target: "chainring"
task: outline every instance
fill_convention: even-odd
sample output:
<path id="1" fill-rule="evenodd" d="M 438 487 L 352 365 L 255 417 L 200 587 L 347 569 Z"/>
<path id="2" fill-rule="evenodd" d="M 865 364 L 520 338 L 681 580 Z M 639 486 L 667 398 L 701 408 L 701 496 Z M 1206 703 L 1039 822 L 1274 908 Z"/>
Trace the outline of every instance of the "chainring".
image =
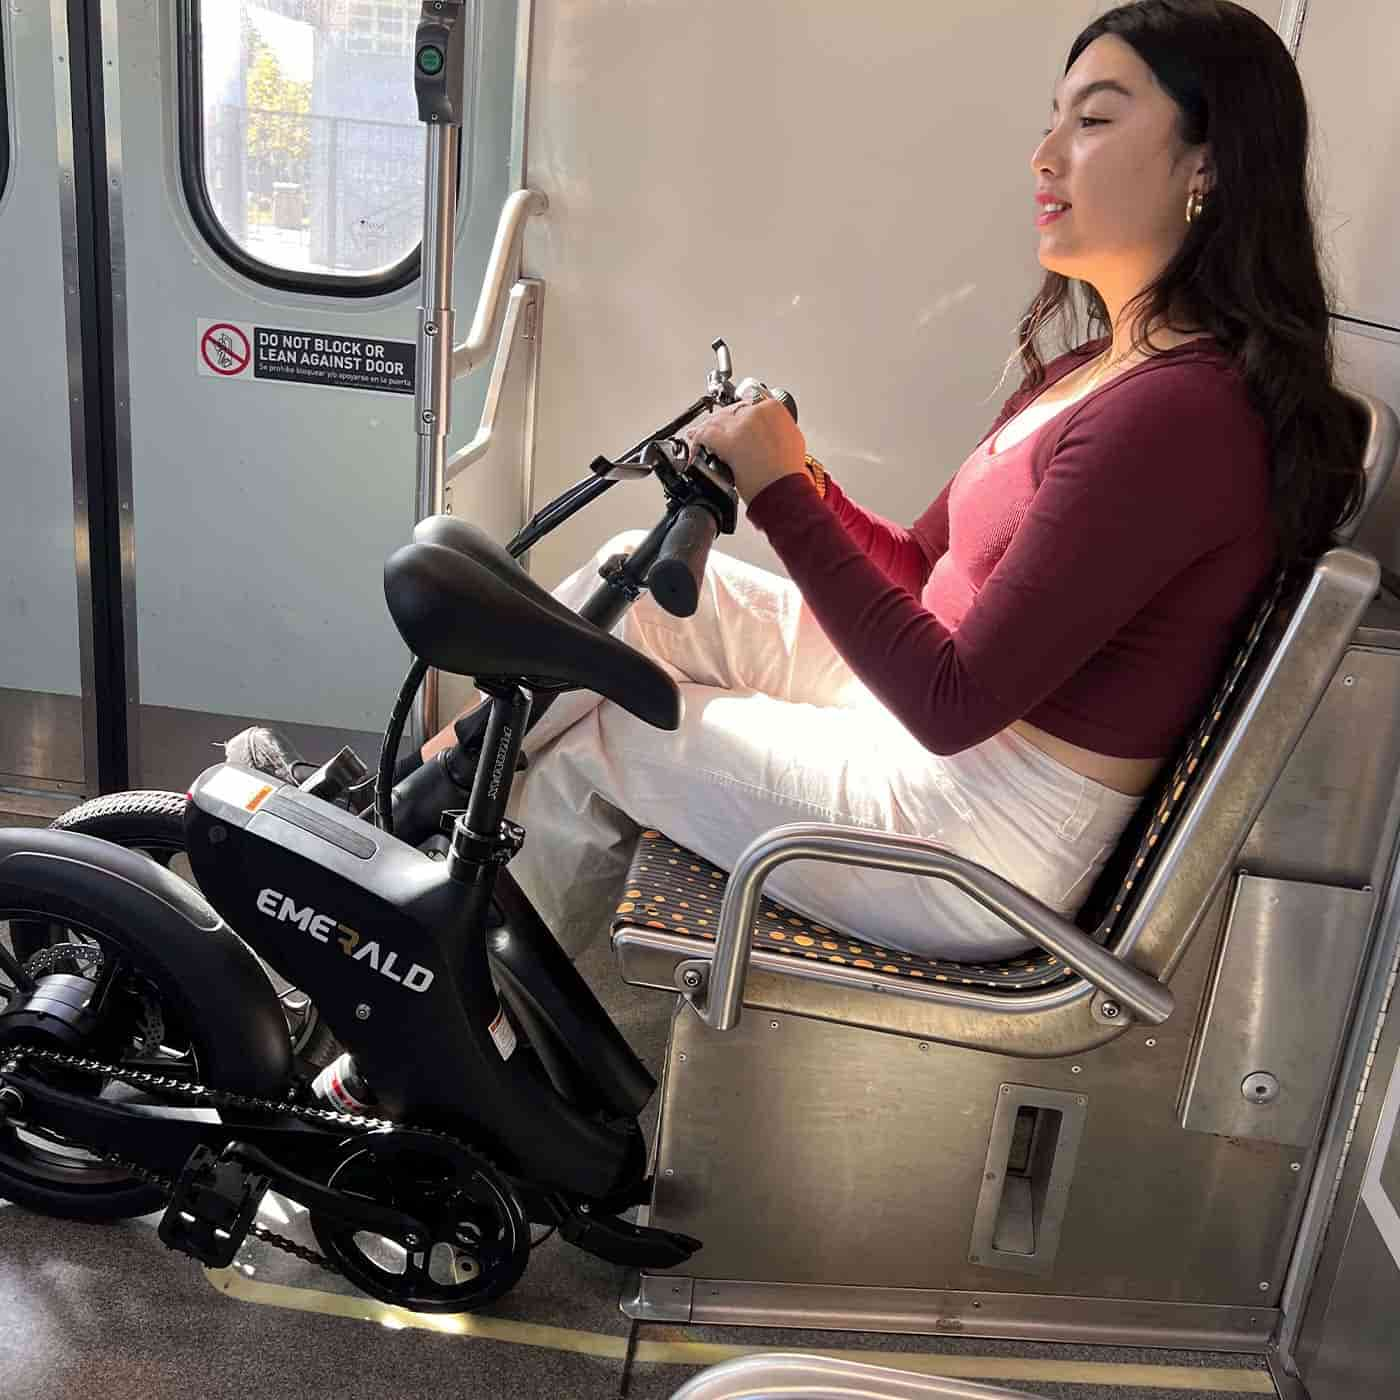
<path id="1" fill-rule="evenodd" d="M 334 1189 L 404 1211 L 429 1225 L 434 1237 L 408 1248 L 390 1239 L 334 1221 L 313 1210 L 309 1218 L 316 1239 L 329 1262 L 367 1295 L 417 1312 L 452 1313 L 469 1311 L 503 1294 L 518 1281 L 527 1264 L 531 1243 L 528 1219 L 516 1189 L 490 1162 L 459 1142 L 428 1132 L 390 1127 L 358 1137 L 326 1182 Z"/>

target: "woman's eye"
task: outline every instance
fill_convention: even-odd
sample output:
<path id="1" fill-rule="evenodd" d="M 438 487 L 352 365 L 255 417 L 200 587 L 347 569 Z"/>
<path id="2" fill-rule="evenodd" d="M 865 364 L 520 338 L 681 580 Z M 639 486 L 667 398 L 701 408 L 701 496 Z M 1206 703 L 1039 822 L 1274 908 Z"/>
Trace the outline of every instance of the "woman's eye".
<path id="1" fill-rule="evenodd" d="M 1107 124 L 1105 119 L 1097 119 L 1086 117 L 1080 117 L 1081 123 L 1085 123 L 1093 125 L 1102 124 Z M 1051 129 L 1047 128 L 1042 131 L 1042 137 L 1047 136 L 1051 133 Z"/>

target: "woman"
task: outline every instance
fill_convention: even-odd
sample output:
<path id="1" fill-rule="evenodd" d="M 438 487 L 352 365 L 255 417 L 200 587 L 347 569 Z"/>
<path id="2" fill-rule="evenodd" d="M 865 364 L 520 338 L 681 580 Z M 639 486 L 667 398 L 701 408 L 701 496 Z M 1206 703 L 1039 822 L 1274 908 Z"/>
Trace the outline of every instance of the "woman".
<path id="1" fill-rule="evenodd" d="M 1051 105 L 1052 121 L 1031 159 L 1043 284 L 1018 327 L 1023 384 L 948 486 L 909 530 L 858 507 L 806 452 L 802 433 L 777 403 L 745 403 L 713 413 L 688 435 L 729 464 L 751 521 L 770 538 L 792 581 L 714 553 L 697 616 L 677 622 L 644 597 L 616 630 L 681 684 L 685 713 L 679 733 L 659 732 L 590 694 L 561 697 L 525 741 L 532 762 L 512 795 L 512 814 L 529 832 L 512 870 L 556 930 L 614 892 L 635 817 L 726 869 L 757 834 L 784 821 L 819 820 L 929 837 L 994 870 L 1072 918 L 1158 770 L 1174 756 L 1217 682 L 1241 622 L 1279 565 L 1312 556 L 1361 499 L 1360 428 L 1333 382 L 1330 326 L 1307 199 L 1307 108 L 1293 61 L 1270 26 L 1228 0 L 1145 0 L 1107 12 L 1076 39 Z M 1025 942 L 946 882 L 817 862 L 791 862 L 769 879 L 766 892 L 821 922 L 911 951 L 974 961 L 1014 955 Z M 1071 322 L 1073 289 L 1083 292 L 1092 339 L 1043 366 L 1034 342 L 1055 321 Z M 624 536 L 555 591 L 577 608 Z M 424 748 L 426 757 L 451 740 L 450 728 Z"/>

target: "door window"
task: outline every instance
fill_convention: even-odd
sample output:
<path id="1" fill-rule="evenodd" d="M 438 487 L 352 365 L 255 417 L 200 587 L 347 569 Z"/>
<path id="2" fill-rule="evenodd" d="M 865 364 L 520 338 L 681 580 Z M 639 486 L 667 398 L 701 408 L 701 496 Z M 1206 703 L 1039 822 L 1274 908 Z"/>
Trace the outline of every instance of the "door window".
<path id="1" fill-rule="evenodd" d="M 366 296 L 403 285 L 416 276 L 423 212 L 425 128 L 418 119 L 413 87 L 413 45 L 419 6 L 412 0 L 188 0 L 182 7 L 182 174 L 192 211 L 206 237 L 236 267 L 260 281 L 290 288 Z"/>

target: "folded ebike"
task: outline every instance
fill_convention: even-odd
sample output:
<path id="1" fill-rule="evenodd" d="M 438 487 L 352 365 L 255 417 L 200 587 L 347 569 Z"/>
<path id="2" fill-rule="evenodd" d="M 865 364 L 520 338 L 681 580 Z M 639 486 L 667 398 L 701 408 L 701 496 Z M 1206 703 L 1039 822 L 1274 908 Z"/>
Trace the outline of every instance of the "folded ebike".
<path id="1" fill-rule="evenodd" d="M 507 548 L 450 515 L 426 518 L 384 567 L 386 603 L 415 660 L 385 733 L 372 821 L 337 803 L 247 766 L 219 763 L 195 780 L 182 812 L 184 847 L 198 890 L 146 854 L 72 830 L 0 830 L 0 963 L 0 1197 L 52 1214 L 104 1220 L 163 1210 L 159 1237 L 212 1267 L 230 1264 L 249 1232 L 338 1271 L 369 1295 L 419 1311 L 466 1311 L 503 1294 L 525 1270 L 534 1222 L 601 1258 L 635 1266 L 674 1267 L 701 1246 L 696 1239 L 628 1223 L 622 1213 L 649 1197 L 646 1147 L 637 1119 L 656 1085 L 505 868 L 526 834 L 504 816 L 524 734 L 559 692 L 588 688 L 664 730 L 680 723 L 680 693 L 661 668 L 609 631 L 644 588 L 678 617 L 693 613 L 710 546 L 737 524 L 737 493 L 723 463 L 674 436 L 691 420 L 738 395 L 723 342 L 714 342 L 720 359 L 700 400 L 617 461 L 595 458 L 588 476 L 535 517 Z M 575 614 L 532 581 L 515 556 L 620 480 L 649 477 L 663 486 L 665 513 L 633 552 L 609 559 L 593 597 Z M 486 701 L 457 724 L 457 744 L 390 794 L 393 761 L 413 696 L 429 666 L 472 677 Z M 313 1080 L 297 1072 L 285 1013 L 260 961 L 308 997 L 347 1053 Z M 255 1223 L 268 1189 L 306 1207 L 320 1256 Z M 12 949 L 37 928 L 45 932 L 27 956 Z"/>

